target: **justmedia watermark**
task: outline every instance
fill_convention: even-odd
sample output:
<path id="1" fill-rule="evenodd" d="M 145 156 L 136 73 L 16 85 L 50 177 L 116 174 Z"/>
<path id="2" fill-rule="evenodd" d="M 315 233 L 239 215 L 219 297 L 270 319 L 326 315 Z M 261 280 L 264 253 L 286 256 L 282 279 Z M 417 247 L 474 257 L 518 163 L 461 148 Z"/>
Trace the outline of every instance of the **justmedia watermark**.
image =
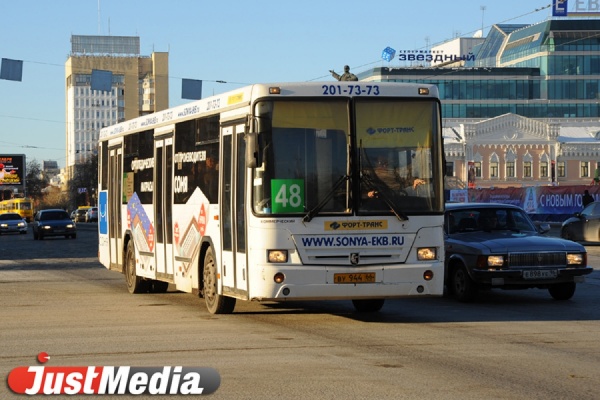
<path id="1" fill-rule="evenodd" d="M 157 367 L 105 366 L 58 366 L 54 367 L 39 365 L 18 367 L 10 371 L 7 381 L 9 387 L 15 394 L 36 395 L 75 395 L 79 394 L 94 395 L 205 395 L 211 394 L 217 390 L 220 384 L 220 375 L 215 369 L 204 367 L 167 366 Z M 47 353 L 40 353 L 37 358 L 40 363 L 44 364 L 50 358 Z"/>

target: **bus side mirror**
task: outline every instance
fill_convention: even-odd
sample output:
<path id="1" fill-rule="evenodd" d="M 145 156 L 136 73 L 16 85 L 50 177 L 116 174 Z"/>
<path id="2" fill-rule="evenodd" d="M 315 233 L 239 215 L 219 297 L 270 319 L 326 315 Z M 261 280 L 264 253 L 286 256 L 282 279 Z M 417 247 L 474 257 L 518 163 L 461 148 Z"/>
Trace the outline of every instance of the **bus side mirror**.
<path id="1" fill-rule="evenodd" d="M 258 138 L 256 132 L 252 132 L 245 135 L 246 145 L 246 151 L 245 160 L 247 168 L 255 168 L 259 166 L 258 143 Z"/>

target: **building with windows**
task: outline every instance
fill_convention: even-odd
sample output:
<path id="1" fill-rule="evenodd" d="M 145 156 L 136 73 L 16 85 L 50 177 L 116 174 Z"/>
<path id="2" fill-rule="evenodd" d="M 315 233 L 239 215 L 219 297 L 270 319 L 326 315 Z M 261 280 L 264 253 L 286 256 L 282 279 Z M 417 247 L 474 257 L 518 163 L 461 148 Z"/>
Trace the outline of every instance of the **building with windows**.
<path id="1" fill-rule="evenodd" d="M 589 184 L 593 178 L 600 159 L 600 19 L 553 19 L 530 25 L 500 24 L 493 26 L 486 38 L 458 38 L 431 49 L 429 62 L 409 67 L 379 67 L 357 74 L 361 81 L 381 82 L 386 81 L 431 83 L 438 86 L 442 103 L 447 170 L 457 184 L 470 182 L 473 187 L 500 187 L 554 184 L 564 185 Z M 472 55 L 444 53 L 449 51 L 462 52 L 468 50 Z"/>
<path id="2" fill-rule="evenodd" d="M 108 36 L 86 36 L 72 35 L 71 40 L 71 53 L 65 65 L 66 81 L 66 165 L 68 170 L 76 164 L 86 162 L 96 151 L 99 131 L 102 127 L 168 108 L 168 52 L 154 52 L 149 56 L 140 55 L 140 37 Z"/>

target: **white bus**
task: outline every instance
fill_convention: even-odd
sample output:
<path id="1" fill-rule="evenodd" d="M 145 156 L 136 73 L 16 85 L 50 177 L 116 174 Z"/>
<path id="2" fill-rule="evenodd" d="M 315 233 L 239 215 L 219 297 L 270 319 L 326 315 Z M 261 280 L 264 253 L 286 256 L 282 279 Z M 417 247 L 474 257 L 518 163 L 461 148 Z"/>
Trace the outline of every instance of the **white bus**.
<path id="1" fill-rule="evenodd" d="M 440 105 L 436 86 L 416 84 L 351 82 L 257 84 L 103 128 L 99 140 L 99 261 L 109 269 L 124 273 L 129 292 L 165 292 L 170 284 L 178 291 L 195 293 L 204 298 L 210 313 L 232 313 L 237 299 L 251 301 L 320 300 L 351 300 L 358 311 L 379 311 L 386 298 L 442 295 L 444 278 L 443 213 L 443 156 Z"/>

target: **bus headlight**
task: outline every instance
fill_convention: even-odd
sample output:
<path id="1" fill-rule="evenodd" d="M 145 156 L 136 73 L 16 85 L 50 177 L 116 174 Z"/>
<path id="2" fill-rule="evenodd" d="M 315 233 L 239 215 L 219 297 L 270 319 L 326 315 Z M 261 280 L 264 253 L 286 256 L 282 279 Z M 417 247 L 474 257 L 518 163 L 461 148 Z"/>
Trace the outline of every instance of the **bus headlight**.
<path id="1" fill-rule="evenodd" d="M 419 261 L 427 261 L 436 260 L 437 258 L 437 249 L 434 247 L 428 247 L 424 248 L 418 248 L 417 251 L 417 257 Z"/>
<path id="2" fill-rule="evenodd" d="M 286 250 L 268 250 L 268 262 L 273 263 L 284 263 L 288 261 L 288 251 Z"/>

